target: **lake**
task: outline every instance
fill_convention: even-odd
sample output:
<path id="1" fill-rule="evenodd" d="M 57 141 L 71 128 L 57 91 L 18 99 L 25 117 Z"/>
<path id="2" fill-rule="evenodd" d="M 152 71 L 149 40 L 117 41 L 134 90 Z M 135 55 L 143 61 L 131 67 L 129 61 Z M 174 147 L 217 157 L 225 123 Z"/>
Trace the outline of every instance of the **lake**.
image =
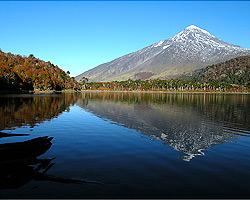
<path id="1" fill-rule="evenodd" d="M 250 198 L 250 95 L 241 94 L 148 93 L 138 92 L 85 92 L 79 93 L 44 95 L 0 95 L 0 198 L 6 198 Z"/>

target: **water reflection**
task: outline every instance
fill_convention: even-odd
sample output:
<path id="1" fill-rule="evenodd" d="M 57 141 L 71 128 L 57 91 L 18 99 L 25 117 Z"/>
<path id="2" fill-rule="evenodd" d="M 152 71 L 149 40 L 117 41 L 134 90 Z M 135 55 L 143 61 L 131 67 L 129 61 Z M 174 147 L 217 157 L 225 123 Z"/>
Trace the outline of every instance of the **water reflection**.
<path id="1" fill-rule="evenodd" d="M 49 169 L 56 164 L 51 161 L 54 159 L 40 159 L 38 157 L 46 153 L 52 145 L 52 137 L 44 136 L 46 137 L 37 137 L 37 138 L 20 142 L 16 142 L 0 144 L 0 190 L 7 189 L 15 189 L 19 188 L 33 180 L 40 181 L 51 181 L 61 183 L 72 183 L 77 184 L 88 183 L 101 184 L 100 182 L 88 181 L 81 179 L 77 179 L 58 177 L 46 174 Z M 55 95 L 1 95 L 0 108 L 0 139 L 3 138 L 17 136 L 26 136 L 31 134 L 23 134 L 8 132 L 1 132 L 3 130 L 14 129 L 17 127 L 27 126 L 34 127 L 37 123 L 42 123 L 56 117 L 65 111 L 69 111 L 69 107 L 75 103 L 78 99 L 77 95 L 72 93 L 73 94 Z"/>
<path id="2" fill-rule="evenodd" d="M 69 107 L 76 102 L 78 98 L 77 95 L 72 93 L 73 94 L 57 95 L 1 95 L 0 108 L 0 131 L 6 129 L 12 129 L 18 127 L 29 125 L 32 129 L 37 123 L 41 123 L 44 121 L 49 120 L 56 117 L 64 111 L 69 111 Z"/>
<path id="3" fill-rule="evenodd" d="M 205 155 L 203 150 L 207 150 L 212 146 L 221 144 L 225 142 L 235 142 L 237 137 L 241 136 L 245 136 L 249 137 L 250 123 L 250 116 L 248 112 L 250 104 L 250 99 L 248 95 L 199 94 L 185 94 L 147 93 L 119 92 L 87 92 L 78 94 L 72 93 L 61 95 L 19 95 L 13 96 L 9 95 L 1 96 L 0 107 L 0 131 L 28 125 L 32 127 L 37 124 L 56 117 L 65 111 L 69 111 L 69 107 L 77 102 L 79 106 L 101 118 L 111 120 L 130 129 L 134 129 L 144 134 L 156 139 L 161 140 L 167 145 L 171 146 L 176 150 L 187 154 L 181 157 L 184 160 L 188 161 L 197 155 Z M 17 136 L 17 134 L 0 132 L 0 138 L 3 137 Z"/>
<path id="4" fill-rule="evenodd" d="M 114 93 L 92 92 L 90 93 L 83 93 L 77 104 L 81 107 L 99 117 L 113 121 L 121 125 L 138 131 L 153 138 L 164 141 L 164 144 L 171 146 L 176 150 L 187 154 L 180 158 L 188 162 L 197 155 L 205 155 L 203 150 L 207 150 L 211 147 L 226 142 L 234 142 L 238 135 L 249 136 L 250 124 L 250 118 L 248 113 L 250 102 L 250 98 L 246 95 L 231 95 L 209 94 L 174 94 L 152 93 L 122 93 L 116 92 Z"/>

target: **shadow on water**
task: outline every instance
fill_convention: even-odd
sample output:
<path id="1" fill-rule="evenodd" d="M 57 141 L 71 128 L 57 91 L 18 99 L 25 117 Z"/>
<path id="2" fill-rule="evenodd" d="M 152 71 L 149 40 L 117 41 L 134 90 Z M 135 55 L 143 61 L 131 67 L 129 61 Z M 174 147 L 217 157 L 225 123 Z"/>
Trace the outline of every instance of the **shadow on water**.
<path id="1" fill-rule="evenodd" d="M 0 132 L 0 138 L 6 137 L 19 136 L 27 136 L 31 134 L 16 134 L 8 133 Z"/>
<path id="2" fill-rule="evenodd" d="M 92 92 L 90 93 L 83 93 L 79 99 L 77 105 L 101 118 L 110 120 L 121 126 L 136 130 L 142 134 L 150 136 L 152 138 L 163 141 L 163 144 L 173 147 L 176 150 L 186 154 L 180 158 L 185 161 L 189 161 L 194 157 L 198 155 L 204 155 L 203 150 L 207 150 L 211 147 L 226 142 L 237 142 L 231 139 L 236 139 L 240 136 L 244 136 L 249 137 L 250 123 L 249 107 L 250 103 L 250 98 L 246 95 L 203 94 L 181 94 L 151 93 L 117 93 Z"/>
<path id="3" fill-rule="evenodd" d="M 42 155 L 49 150 L 52 144 L 51 141 L 54 138 L 45 136 L 46 137 L 40 137 L 22 142 L 10 143 L 0 144 L 0 163 L 1 161 L 0 170 L 0 190 L 5 189 L 16 189 L 21 187 L 26 184 L 32 180 L 41 181 L 51 181 L 61 183 L 69 183 L 80 184 L 85 183 L 102 184 L 99 182 L 82 180 L 78 179 L 74 179 L 58 177 L 47 175 L 46 172 L 56 164 L 51 161 L 54 159 L 38 159 L 38 157 Z"/>

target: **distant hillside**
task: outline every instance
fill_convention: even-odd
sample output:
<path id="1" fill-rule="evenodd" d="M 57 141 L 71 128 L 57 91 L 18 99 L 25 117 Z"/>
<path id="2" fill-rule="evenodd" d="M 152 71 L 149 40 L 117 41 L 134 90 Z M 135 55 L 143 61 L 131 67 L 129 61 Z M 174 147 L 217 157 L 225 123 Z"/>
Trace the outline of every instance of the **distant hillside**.
<path id="1" fill-rule="evenodd" d="M 174 77 L 170 79 L 153 79 L 142 80 L 142 77 L 146 78 L 151 74 L 144 73 L 139 79 L 133 80 L 129 79 L 125 81 L 99 82 L 89 82 L 84 80 L 80 81 L 79 85 L 85 90 L 100 90 L 113 91 L 117 90 L 126 91 L 168 91 L 197 92 L 231 92 L 250 93 L 250 56 L 242 56 L 222 62 L 200 69 Z"/>
<path id="2" fill-rule="evenodd" d="M 53 63 L 43 61 L 36 58 L 31 54 L 29 57 L 19 55 L 15 55 L 10 53 L 5 53 L 0 50 L 0 91 L 16 91 L 29 90 L 33 91 L 34 89 L 45 90 L 59 90 L 72 88 L 78 85 L 78 83 L 66 73 L 61 69 L 57 66 L 52 64 Z"/>
<path id="3" fill-rule="evenodd" d="M 180 77 L 178 78 L 185 79 L 190 79 L 194 81 L 210 82 L 215 81 L 227 83 L 232 84 L 243 85 L 249 87 L 250 87 L 250 56 L 242 56 L 232 59 L 213 65 L 208 66 L 204 68 L 193 71 L 195 72 L 187 73 L 187 74 Z"/>
<path id="4" fill-rule="evenodd" d="M 239 46 L 227 43 L 217 38 L 206 31 L 193 25 L 191 25 L 176 35 L 168 39 L 158 42 L 133 53 L 128 54 L 106 63 L 100 65 L 81 74 L 75 77 L 77 81 L 84 77 L 88 78 L 91 81 L 99 82 L 116 81 L 122 81 L 130 79 L 132 80 L 141 79 L 143 80 L 148 79 L 167 79 L 175 77 L 180 74 L 193 71 L 204 67 L 210 65 L 225 61 L 240 56 L 250 55 L 250 49 L 246 49 Z"/>

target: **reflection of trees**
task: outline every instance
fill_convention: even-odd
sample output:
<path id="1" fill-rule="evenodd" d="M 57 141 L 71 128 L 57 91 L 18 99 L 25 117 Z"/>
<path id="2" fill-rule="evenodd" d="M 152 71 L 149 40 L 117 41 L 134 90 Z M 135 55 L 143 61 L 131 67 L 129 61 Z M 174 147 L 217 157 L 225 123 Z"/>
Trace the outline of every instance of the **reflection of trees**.
<path id="1" fill-rule="evenodd" d="M 80 180 L 82 179 L 74 179 L 58 177 L 45 174 L 55 163 L 51 163 L 53 159 L 38 159 L 37 157 L 43 154 L 49 150 L 52 144 L 51 141 L 54 138 L 50 137 L 39 137 L 37 138 L 22 142 L 10 143 L 0 144 L 0 163 L 1 161 L 0 170 L 0 189 L 16 189 L 26 184 L 32 180 L 41 181 L 50 181 L 62 183 L 74 183 L 78 184 L 85 183 L 89 183 L 100 184 L 99 182 Z"/>
<path id="2" fill-rule="evenodd" d="M 250 97 L 241 95 L 195 94 L 174 94 L 152 93 L 100 93 L 88 93 L 82 94 L 82 98 L 79 98 L 78 104 L 85 109 L 90 111 L 100 117 L 109 119 L 118 123 L 122 124 L 126 127 L 138 130 L 140 132 L 154 138 L 162 140 L 166 144 L 173 147 L 173 148 L 186 154 L 182 159 L 189 160 L 196 155 L 203 155 L 202 150 L 208 149 L 212 146 L 220 144 L 224 142 L 231 142 L 227 139 L 236 138 L 235 134 L 241 135 L 244 130 L 249 130 L 250 119 L 248 114 Z M 236 129 L 240 134 L 236 133 L 232 128 Z M 248 136 L 246 131 L 244 135 Z M 85 104 L 80 103 L 85 101 Z"/>
<path id="3" fill-rule="evenodd" d="M 122 102 L 128 104 L 158 104 L 174 105 L 181 108 L 188 108 L 193 110 L 198 111 L 207 117 L 207 119 L 217 122 L 228 123 L 233 124 L 238 127 L 243 129 L 250 130 L 250 116 L 248 110 L 249 110 L 250 100 L 249 95 L 240 95 L 232 94 L 234 95 L 201 93 L 202 94 L 182 93 L 155 93 L 133 92 L 90 92 L 88 93 L 83 93 L 81 99 L 86 103 L 89 99 L 93 101 L 101 100 L 105 101 L 118 102 Z"/>
<path id="4" fill-rule="evenodd" d="M 62 112 L 69 109 L 69 106 L 77 101 L 77 95 L 73 94 L 57 95 L 30 95 L 4 96 L 0 97 L 1 98 L 0 105 L 0 130 L 6 129 L 14 127 L 28 125 L 33 126 L 37 123 L 40 123 L 46 120 L 48 120 L 58 116 Z"/>

